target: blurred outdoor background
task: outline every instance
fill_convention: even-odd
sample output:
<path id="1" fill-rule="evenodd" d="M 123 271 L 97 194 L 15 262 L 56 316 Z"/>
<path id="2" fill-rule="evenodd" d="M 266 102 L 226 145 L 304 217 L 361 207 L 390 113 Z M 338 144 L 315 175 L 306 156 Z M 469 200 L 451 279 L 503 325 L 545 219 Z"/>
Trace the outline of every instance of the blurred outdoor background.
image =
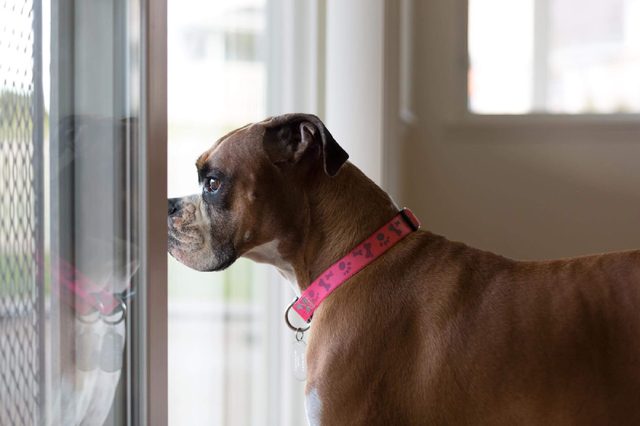
<path id="1" fill-rule="evenodd" d="M 169 424 L 174 425 L 236 425 L 263 424 L 276 414 L 268 397 L 272 389 L 269 382 L 269 360 L 265 311 L 268 292 L 279 284 L 268 278 L 274 272 L 242 259 L 224 273 L 204 273 L 192 271 L 168 255 L 169 303 Z M 250 122 L 262 120 L 267 115 L 267 31 L 266 0 L 227 0 L 212 2 L 188 0 L 170 0 L 168 12 L 168 104 L 169 108 L 168 145 L 168 190 L 169 198 L 200 192 L 194 161 L 221 136 Z"/>

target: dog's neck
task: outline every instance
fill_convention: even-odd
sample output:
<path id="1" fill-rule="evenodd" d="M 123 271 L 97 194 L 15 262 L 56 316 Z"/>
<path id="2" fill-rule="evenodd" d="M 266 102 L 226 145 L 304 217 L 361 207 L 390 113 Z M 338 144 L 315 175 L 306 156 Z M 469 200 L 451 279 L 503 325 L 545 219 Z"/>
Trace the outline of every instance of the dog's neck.
<path id="1" fill-rule="evenodd" d="M 347 162 L 335 177 L 322 178 L 308 195 L 308 217 L 307 229 L 299 236 L 301 244 L 289 260 L 294 271 L 299 290 L 304 291 L 314 279 L 392 217 L 398 212 L 398 208 L 384 191 L 368 178 L 357 167 Z"/>

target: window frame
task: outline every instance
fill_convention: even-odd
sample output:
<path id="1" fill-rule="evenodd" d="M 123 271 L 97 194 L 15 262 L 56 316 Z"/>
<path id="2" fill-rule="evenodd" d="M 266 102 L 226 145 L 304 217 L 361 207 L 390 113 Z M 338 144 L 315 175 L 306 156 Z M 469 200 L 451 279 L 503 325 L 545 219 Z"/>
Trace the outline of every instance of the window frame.
<path id="1" fill-rule="evenodd" d="M 523 142 L 550 141 L 561 141 L 578 139 L 585 142 L 625 141 L 636 140 L 640 141 L 640 113 L 586 114 L 533 113 L 521 114 L 475 114 L 469 108 L 467 72 L 469 68 L 468 35 L 469 0 L 457 0 L 444 6 L 451 8 L 447 12 L 454 19 L 450 26 L 450 40 L 443 43 L 443 49 L 452 49 L 452 52 L 434 52 L 435 56 L 441 55 L 452 58 L 452 71 L 448 86 L 444 89 L 453 95 L 449 105 L 445 105 L 444 128 L 444 137 L 448 140 L 456 141 L 465 140 L 475 140 L 483 142 L 518 139 Z M 415 0 L 404 0 L 409 4 Z"/>
<path id="2" fill-rule="evenodd" d="M 139 280 L 141 287 L 133 321 L 137 321 L 137 333 L 132 334 L 133 349 L 133 362 L 138 368 L 132 381 L 134 391 L 131 395 L 138 395 L 138 401 L 127 401 L 134 406 L 132 424 L 168 425 L 168 372 L 167 329 L 168 325 L 167 272 L 166 254 L 167 250 L 166 223 L 167 193 L 167 0 L 142 0 L 142 81 L 140 132 L 142 142 L 138 166 L 141 192 L 138 196 L 140 208 L 140 238 L 141 262 Z"/>

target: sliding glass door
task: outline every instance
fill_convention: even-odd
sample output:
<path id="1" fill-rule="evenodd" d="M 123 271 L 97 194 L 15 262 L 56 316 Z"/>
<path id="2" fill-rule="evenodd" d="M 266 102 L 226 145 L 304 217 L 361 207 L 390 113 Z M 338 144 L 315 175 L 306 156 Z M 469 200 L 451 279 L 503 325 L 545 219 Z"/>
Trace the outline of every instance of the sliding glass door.
<path id="1" fill-rule="evenodd" d="M 150 229 L 165 229 L 166 191 L 165 187 L 166 91 L 148 89 L 166 83 L 165 5 L 161 0 L 109 2 L 95 0 L 7 1 L 0 5 L 0 411 L 0 425 L 116 425 L 166 422 L 166 269 L 165 265 L 166 239 L 158 239 Z"/>

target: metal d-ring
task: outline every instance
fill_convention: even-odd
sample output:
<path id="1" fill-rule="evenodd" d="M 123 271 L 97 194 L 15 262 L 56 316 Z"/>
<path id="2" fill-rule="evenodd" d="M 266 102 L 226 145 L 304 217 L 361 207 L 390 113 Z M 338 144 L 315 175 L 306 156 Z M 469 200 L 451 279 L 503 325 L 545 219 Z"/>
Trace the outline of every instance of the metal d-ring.
<path id="1" fill-rule="evenodd" d="M 127 311 L 127 305 L 123 300 L 119 299 L 119 305 L 108 315 L 102 315 L 102 321 L 109 325 L 116 325 L 125 320 Z M 114 320 L 108 320 L 107 317 L 118 313 L 121 313 L 121 315 L 118 319 Z"/>
<path id="2" fill-rule="evenodd" d="M 293 326 L 289 320 L 288 316 L 289 312 L 294 305 L 298 299 L 297 296 L 293 301 L 288 307 L 285 312 L 284 317 L 286 325 L 293 331 L 296 332 L 296 339 L 298 335 L 298 334 L 306 332 L 310 328 L 310 324 L 306 327 L 297 327 Z"/>

